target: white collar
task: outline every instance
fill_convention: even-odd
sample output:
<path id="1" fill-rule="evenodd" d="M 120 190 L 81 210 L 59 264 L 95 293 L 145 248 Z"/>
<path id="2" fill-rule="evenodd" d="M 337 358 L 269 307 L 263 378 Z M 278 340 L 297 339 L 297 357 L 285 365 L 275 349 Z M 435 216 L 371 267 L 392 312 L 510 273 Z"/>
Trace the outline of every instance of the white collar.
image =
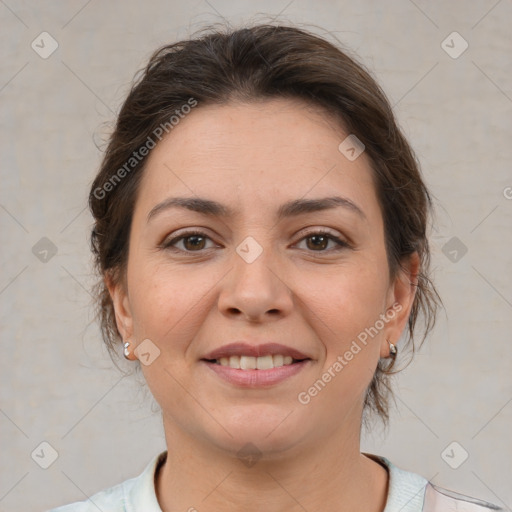
<path id="1" fill-rule="evenodd" d="M 422 510 L 425 488 L 428 482 L 425 478 L 417 474 L 402 470 L 391 463 L 387 458 L 369 454 L 364 454 L 385 466 L 388 471 L 389 477 L 388 495 L 384 512 L 417 512 Z M 156 496 L 155 483 L 155 474 L 158 467 L 166 460 L 167 452 L 165 451 L 153 458 L 140 476 L 125 483 L 131 483 L 124 494 L 126 499 L 125 506 L 126 512 L 162 512 Z"/>

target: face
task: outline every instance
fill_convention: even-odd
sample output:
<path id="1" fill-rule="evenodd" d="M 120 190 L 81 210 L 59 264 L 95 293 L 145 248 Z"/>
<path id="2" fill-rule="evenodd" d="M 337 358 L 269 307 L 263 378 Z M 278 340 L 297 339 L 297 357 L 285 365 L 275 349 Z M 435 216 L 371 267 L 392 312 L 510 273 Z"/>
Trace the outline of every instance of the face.
<path id="1" fill-rule="evenodd" d="M 134 211 L 125 281 L 119 285 L 109 283 L 121 335 L 140 348 L 138 354 L 147 383 L 162 408 L 166 432 L 175 431 L 225 451 L 236 452 L 249 441 L 265 454 L 317 445 L 323 439 L 359 432 L 363 399 L 380 357 L 389 356 L 387 339 L 396 342 L 403 330 L 413 298 L 408 275 L 390 278 L 385 246 L 383 220 L 372 177 L 370 162 L 365 153 L 351 161 L 337 148 L 347 135 L 338 125 L 300 103 L 287 100 L 273 100 L 250 104 L 235 103 L 221 106 L 197 107 L 153 150 L 148 159 Z M 224 366 L 228 360 L 236 366 L 236 355 L 244 368 L 256 365 L 260 369 L 237 369 Z"/>

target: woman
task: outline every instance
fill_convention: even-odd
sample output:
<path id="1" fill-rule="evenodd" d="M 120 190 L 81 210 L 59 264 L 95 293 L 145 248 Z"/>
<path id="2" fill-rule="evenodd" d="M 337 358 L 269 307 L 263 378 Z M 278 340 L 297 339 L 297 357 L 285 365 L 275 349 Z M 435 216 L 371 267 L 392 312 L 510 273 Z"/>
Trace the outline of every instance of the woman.
<path id="1" fill-rule="evenodd" d="M 398 354 L 418 337 L 417 319 L 423 316 L 425 336 L 434 324 L 437 295 L 429 279 L 429 248 L 425 232 L 431 203 L 413 154 L 396 123 L 383 92 L 366 71 L 351 58 L 325 40 L 297 28 L 262 25 L 226 33 L 216 32 L 161 48 L 153 56 L 122 107 L 101 168 L 91 188 L 90 205 L 95 221 L 91 242 L 102 281 L 99 292 L 103 333 L 111 350 L 140 365 L 151 392 L 161 407 L 168 450 L 153 459 L 142 475 L 92 497 L 87 503 L 69 505 L 58 510 L 145 511 L 332 511 L 399 512 L 499 509 L 491 505 L 434 487 L 421 476 L 401 470 L 385 458 L 360 452 L 360 432 L 364 414 L 373 412 L 388 420 L 388 379 Z"/>

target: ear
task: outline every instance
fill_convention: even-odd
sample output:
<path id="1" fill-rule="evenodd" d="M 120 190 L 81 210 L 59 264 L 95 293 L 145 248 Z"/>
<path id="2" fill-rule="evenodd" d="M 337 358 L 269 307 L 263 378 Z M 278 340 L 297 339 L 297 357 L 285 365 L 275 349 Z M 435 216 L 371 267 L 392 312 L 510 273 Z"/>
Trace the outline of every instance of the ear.
<path id="1" fill-rule="evenodd" d="M 114 279 L 113 275 L 109 273 L 108 275 L 105 275 L 104 279 L 114 306 L 115 316 L 117 327 L 124 341 L 129 340 L 133 335 L 133 320 L 128 293 L 127 294 L 126 286 L 122 279 Z"/>
<path id="2" fill-rule="evenodd" d="M 395 345 L 401 336 L 407 324 L 414 301 L 418 282 L 418 276 L 420 268 L 420 259 L 418 253 L 414 252 L 403 260 L 394 280 L 390 285 L 385 316 L 387 320 L 381 347 L 380 356 L 386 359 L 390 354 L 388 340 Z"/>

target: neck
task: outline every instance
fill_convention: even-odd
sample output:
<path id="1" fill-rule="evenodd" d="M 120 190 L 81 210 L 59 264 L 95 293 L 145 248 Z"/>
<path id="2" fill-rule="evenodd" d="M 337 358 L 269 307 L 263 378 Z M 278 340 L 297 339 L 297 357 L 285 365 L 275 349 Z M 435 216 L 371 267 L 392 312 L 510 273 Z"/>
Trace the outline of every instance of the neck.
<path id="1" fill-rule="evenodd" d="M 165 425 L 168 450 L 167 458 L 157 475 L 156 482 L 157 497 L 163 512 L 170 512 L 187 510 L 205 512 L 227 512 L 243 510 L 253 512 L 264 510 L 268 512 L 304 512 L 304 510 L 380 512 L 384 510 L 387 495 L 388 477 L 386 469 L 378 463 L 359 453 L 359 432 L 348 435 L 341 433 L 329 437 L 329 442 L 316 442 L 307 447 L 303 445 L 278 456 L 263 453 L 257 461 L 242 460 L 234 454 L 229 454 L 219 448 L 199 444 L 198 440 L 169 425 Z"/>

